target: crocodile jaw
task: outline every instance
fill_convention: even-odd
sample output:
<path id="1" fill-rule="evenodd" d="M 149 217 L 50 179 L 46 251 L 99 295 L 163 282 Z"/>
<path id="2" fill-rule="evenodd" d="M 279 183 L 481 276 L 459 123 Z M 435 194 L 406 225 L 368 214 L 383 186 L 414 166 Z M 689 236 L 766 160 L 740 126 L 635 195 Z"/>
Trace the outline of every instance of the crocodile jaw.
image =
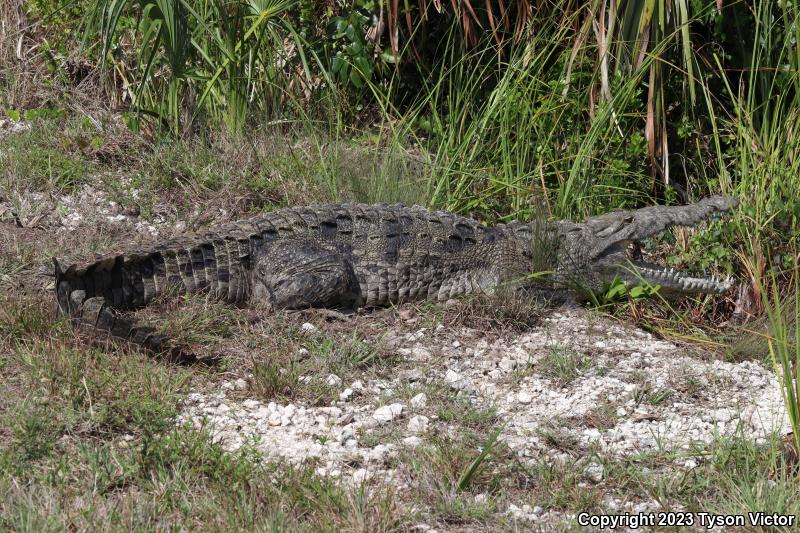
<path id="1" fill-rule="evenodd" d="M 630 261 L 629 269 L 633 271 L 624 276 L 627 282 L 635 284 L 645 282 L 651 285 L 659 285 L 662 292 L 678 292 L 684 294 L 699 294 L 704 293 L 723 294 L 729 290 L 733 284 L 732 278 L 720 279 L 714 276 L 706 277 L 695 277 L 671 268 L 663 267 L 658 265 L 636 261 Z"/>
<path id="2" fill-rule="evenodd" d="M 661 293 L 700 294 L 704 293 L 723 294 L 733 286 L 733 278 L 720 279 L 715 276 L 703 277 L 696 277 L 672 268 L 653 263 L 632 259 L 623 252 L 616 252 L 608 255 L 601 260 L 597 266 L 597 270 L 602 273 L 602 277 L 609 282 L 616 278 L 620 279 L 628 285 L 634 285 L 647 284 L 660 287 Z"/>
<path id="3" fill-rule="evenodd" d="M 591 217 L 583 223 L 563 226 L 567 236 L 569 256 L 577 257 L 575 250 L 590 249 L 588 267 L 595 276 L 588 276 L 597 282 L 609 282 L 619 277 L 627 284 L 647 283 L 660 286 L 663 291 L 684 294 L 708 293 L 721 294 L 730 289 L 733 283 L 731 279 L 721 280 L 714 277 L 696 277 L 656 264 L 639 261 L 639 257 L 630 257 L 627 252 L 631 244 L 637 249 L 640 242 L 672 227 L 693 227 L 713 216 L 731 211 L 739 204 L 737 198 L 718 195 L 706 198 L 696 203 L 683 206 L 652 206 L 636 210 L 616 211 Z"/>

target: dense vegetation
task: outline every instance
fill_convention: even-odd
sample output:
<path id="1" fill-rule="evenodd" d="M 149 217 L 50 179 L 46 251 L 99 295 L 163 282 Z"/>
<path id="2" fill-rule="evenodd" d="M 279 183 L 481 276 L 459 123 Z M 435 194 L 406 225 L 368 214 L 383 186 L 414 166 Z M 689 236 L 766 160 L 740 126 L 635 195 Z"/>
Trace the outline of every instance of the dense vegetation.
<path id="1" fill-rule="evenodd" d="M 623 307 L 686 336 L 717 335 L 716 322 L 741 323 L 763 315 L 772 337 L 766 348 L 783 380 L 795 431 L 795 446 L 800 449 L 800 394 L 795 365 L 800 363 L 800 330 L 796 329 L 800 168 L 800 0 L 738 0 L 529 0 L 472 2 L 410 2 L 278 0 L 31 0 L 0 5 L 0 118 L 41 123 L 44 133 L 64 127 L 68 134 L 39 161 L 0 153 L 0 167 L 25 168 L 29 175 L 63 189 L 79 187 L 87 163 L 100 166 L 130 165 L 130 155 L 117 145 L 133 143 L 145 153 L 139 164 L 158 168 L 165 187 L 185 187 L 184 176 L 204 187 L 219 189 L 238 179 L 259 194 L 258 207 L 301 196 L 281 195 L 270 174 L 241 163 L 219 166 L 232 146 L 253 144 L 255 139 L 278 138 L 315 156 L 265 157 L 258 162 L 283 168 L 313 158 L 311 170 L 287 171 L 326 191 L 327 197 L 415 202 L 495 221 L 535 217 L 577 218 L 611 209 L 682 203 L 719 193 L 739 196 L 742 204 L 730 223 L 711 222 L 705 231 L 667 235 L 667 262 L 680 268 L 736 275 L 738 291 L 725 297 L 694 300 L 672 309 L 664 303 L 642 304 L 624 298 Z M 125 132 L 99 125 L 120 116 Z M 739 349 L 754 350 L 756 344 L 738 335 Z M 605 299 L 616 300 L 620 291 L 611 288 Z"/>
<path id="2" fill-rule="evenodd" d="M 92 76 L 108 106 L 125 111 L 130 127 L 181 136 L 224 130 L 231 135 L 281 124 L 285 129 L 338 139 L 362 136 L 380 152 L 414 152 L 423 164 L 424 180 L 416 185 L 429 204 L 492 218 L 529 217 L 544 204 L 550 216 L 575 217 L 612 208 L 640 206 L 652 201 L 681 202 L 713 192 L 736 193 L 746 199 L 759 247 L 776 232 L 787 238 L 798 214 L 796 144 L 799 58 L 796 2 L 687 0 L 636 2 L 546 2 L 447 6 L 423 2 L 398 9 L 370 1 L 319 3 L 301 1 L 155 2 L 36 0 L 26 3 L 26 15 L 35 23 L 21 37 L 41 41 L 35 55 L 53 75 L 54 89 L 70 91 Z M 63 104 L 22 92 L 4 91 L 2 106 L 10 113 Z M 733 270 L 733 255 L 697 258 L 704 267 L 722 260 L 722 269 Z M 9 34 L 3 60 L 14 64 L 14 35 Z M 10 68 L 3 84 L 17 90 L 21 83 Z"/>

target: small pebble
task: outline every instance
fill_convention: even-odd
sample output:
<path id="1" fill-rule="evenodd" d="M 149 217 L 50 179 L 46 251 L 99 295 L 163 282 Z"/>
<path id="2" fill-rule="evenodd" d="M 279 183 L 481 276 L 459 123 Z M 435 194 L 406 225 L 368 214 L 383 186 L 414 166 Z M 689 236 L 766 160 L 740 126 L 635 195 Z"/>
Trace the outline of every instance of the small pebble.
<path id="1" fill-rule="evenodd" d="M 404 408 L 403 404 L 396 403 L 385 405 L 375 410 L 372 417 L 378 424 L 385 424 L 400 416 Z"/>
<path id="2" fill-rule="evenodd" d="M 425 433 L 427 430 L 429 421 L 428 417 L 421 415 L 417 415 L 410 418 L 407 427 L 409 432 L 416 434 Z"/>
<path id="3" fill-rule="evenodd" d="M 413 397 L 410 401 L 410 406 L 415 409 L 423 408 L 427 405 L 428 401 L 428 396 L 424 393 L 419 393 Z"/>
<path id="4" fill-rule="evenodd" d="M 353 389 L 351 388 L 345 388 L 339 395 L 339 399 L 344 402 L 349 400 L 353 394 Z"/>

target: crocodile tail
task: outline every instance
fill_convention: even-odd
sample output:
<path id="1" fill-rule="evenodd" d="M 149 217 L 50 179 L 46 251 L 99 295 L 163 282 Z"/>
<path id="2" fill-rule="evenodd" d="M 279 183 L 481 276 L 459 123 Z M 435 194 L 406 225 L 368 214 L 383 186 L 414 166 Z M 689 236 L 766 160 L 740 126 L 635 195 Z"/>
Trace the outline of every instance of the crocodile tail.
<path id="1" fill-rule="evenodd" d="M 195 292 L 208 288 L 214 295 L 230 301 L 239 301 L 245 297 L 247 278 L 238 253 L 238 242 L 229 243 L 225 238 L 211 241 L 177 245 L 172 243 L 157 246 L 145 251 L 107 256 L 84 264 L 54 262 L 56 297 L 59 313 L 68 316 L 75 329 L 89 334 L 92 339 L 103 339 L 133 343 L 150 352 L 180 362 L 194 362 L 194 355 L 172 342 L 153 328 L 135 323 L 122 312 L 142 307 L 161 294 Z M 232 253 L 235 246 L 237 253 Z"/>
<path id="2" fill-rule="evenodd" d="M 233 303 L 244 301 L 248 296 L 251 243 L 249 238 L 223 237 L 213 234 L 209 238 L 190 242 L 169 242 L 145 250 L 107 256 L 84 264 L 63 264 L 54 258 L 57 300 L 60 311 L 65 314 L 73 314 L 77 309 L 78 302 L 94 297 L 102 297 L 109 305 L 119 310 L 140 308 L 162 294 L 193 293 L 207 290 L 214 297 Z"/>
<path id="3" fill-rule="evenodd" d="M 74 315 L 84 300 L 96 297 L 100 297 L 117 309 L 133 309 L 143 305 L 163 291 L 158 288 L 166 279 L 154 268 L 156 253 L 146 254 L 121 254 L 111 255 L 86 263 L 61 263 L 54 258 L 56 296 L 60 313 Z"/>

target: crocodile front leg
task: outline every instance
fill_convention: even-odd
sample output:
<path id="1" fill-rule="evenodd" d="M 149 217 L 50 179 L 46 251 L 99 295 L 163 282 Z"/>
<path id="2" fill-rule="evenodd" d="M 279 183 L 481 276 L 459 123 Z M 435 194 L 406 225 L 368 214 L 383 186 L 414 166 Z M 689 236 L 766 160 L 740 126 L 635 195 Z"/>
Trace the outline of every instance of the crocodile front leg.
<path id="1" fill-rule="evenodd" d="M 298 309 L 314 307 L 335 308 L 349 308 L 358 307 L 362 302 L 359 286 L 352 264 L 340 253 L 323 247 L 312 241 L 276 241 L 265 247 L 256 258 L 252 283 L 251 304 L 265 307 L 271 310 L 283 308 L 290 309 Z"/>

